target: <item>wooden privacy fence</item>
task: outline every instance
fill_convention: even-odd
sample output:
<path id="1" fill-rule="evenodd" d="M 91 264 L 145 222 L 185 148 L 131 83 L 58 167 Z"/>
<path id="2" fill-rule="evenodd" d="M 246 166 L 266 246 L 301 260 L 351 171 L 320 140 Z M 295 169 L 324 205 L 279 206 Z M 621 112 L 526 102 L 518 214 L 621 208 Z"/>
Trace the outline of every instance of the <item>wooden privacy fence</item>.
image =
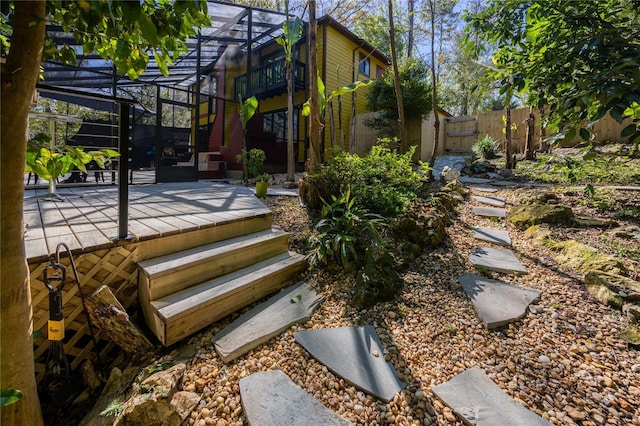
<path id="1" fill-rule="evenodd" d="M 436 155 L 463 154 L 470 153 L 474 143 L 486 134 L 497 141 L 504 141 L 504 110 L 481 113 L 475 116 L 447 117 L 440 115 L 440 141 Z M 407 123 L 407 132 L 410 142 L 419 146 L 417 151 L 421 160 L 428 161 L 432 154 L 434 139 L 434 122 L 433 113 L 424 117 L 422 123 Z M 591 131 L 595 136 L 595 143 L 604 143 L 608 142 L 623 143 L 628 142 L 628 138 L 621 138 L 620 134 L 623 128 L 632 122 L 629 118 L 620 123 L 608 115 L 595 123 Z M 511 110 L 512 134 L 512 152 L 517 153 L 523 153 L 525 149 L 527 126 L 527 122 L 530 112 L 528 106 Z M 356 118 L 355 151 L 358 155 L 365 155 L 376 141 L 376 134 L 375 130 L 368 128 L 365 123 L 366 119 L 373 117 L 376 113 L 360 114 Z M 534 132 L 532 140 L 536 149 L 543 138 L 551 135 L 545 134 L 541 125 L 543 118 L 539 110 L 533 110 L 534 120 Z M 570 141 L 563 142 L 562 146 L 574 146 L 582 142 L 579 136 Z"/>

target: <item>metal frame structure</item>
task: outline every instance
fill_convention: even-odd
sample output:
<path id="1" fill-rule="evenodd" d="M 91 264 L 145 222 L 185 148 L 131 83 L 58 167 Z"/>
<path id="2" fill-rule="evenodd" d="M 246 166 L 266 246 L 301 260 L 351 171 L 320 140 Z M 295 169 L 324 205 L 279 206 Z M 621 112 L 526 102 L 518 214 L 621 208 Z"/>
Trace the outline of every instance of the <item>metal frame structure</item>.
<path id="1" fill-rule="evenodd" d="M 118 114 L 120 160 L 118 164 L 118 193 L 119 215 L 118 239 L 127 239 L 128 192 L 127 173 L 130 113 L 131 105 L 138 103 L 126 89 L 137 86 L 153 86 L 157 88 L 156 105 L 161 105 L 159 88 L 178 89 L 192 91 L 196 101 L 188 106 L 195 110 L 195 117 L 200 117 L 201 93 L 200 86 L 202 78 L 210 74 L 218 62 L 233 52 L 242 52 L 247 58 L 247 72 L 251 71 L 251 60 L 252 50 L 279 37 L 286 17 L 284 13 L 255 8 L 216 0 L 208 0 L 207 5 L 211 26 L 200 30 L 198 35 L 186 41 L 187 52 L 168 67 L 169 74 L 164 76 L 150 51 L 147 69 L 138 79 L 132 80 L 118 72 L 112 61 L 104 59 L 94 53 L 85 54 L 73 34 L 64 32 L 61 26 L 49 25 L 46 30 L 48 37 L 54 40 L 58 46 L 69 45 L 75 50 L 77 61 L 74 66 L 52 61 L 42 62 L 44 84 L 37 85 L 42 96 L 80 104 L 101 104 L 100 109 L 105 109 L 105 104 L 111 104 L 114 113 Z M 198 129 L 198 118 L 194 124 Z M 169 99 L 162 102 L 173 103 Z M 196 139 L 200 133 L 196 131 Z"/>

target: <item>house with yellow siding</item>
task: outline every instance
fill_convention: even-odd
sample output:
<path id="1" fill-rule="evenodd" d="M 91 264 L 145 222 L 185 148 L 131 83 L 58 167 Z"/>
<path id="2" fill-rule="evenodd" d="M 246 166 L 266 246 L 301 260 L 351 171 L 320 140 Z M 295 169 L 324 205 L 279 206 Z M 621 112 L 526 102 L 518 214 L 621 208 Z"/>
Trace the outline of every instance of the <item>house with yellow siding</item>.
<path id="1" fill-rule="evenodd" d="M 219 177 L 224 167 L 227 177 L 238 176 L 242 168 L 235 159 L 242 149 L 242 130 L 239 113 L 241 100 L 255 95 L 259 102 L 258 110 L 247 126 L 247 149 L 258 148 L 266 152 L 265 172 L 286 172 L 287 141 L 287 87 L 283 49 L 273 40 L 251 51 L 227 49 L 210 74 L 201 92 L 208 90 L 210 95 L 200 108 L 199 132 L 207 132 L 206 145 L 199 147 L 199 178 Z M 317 57 L 318 71 L 329 93 L 334 90 L 360 80 L 374 79 L 382 75 L 388 66 L 390 59 L 329 16 L 325 16 L 317 20 Z M 351 137 L 350 130 L 354 115 L 368 112 L 366 105 L 366 92 L 369 87 L 362 87 L 352 94 L 336 97 L 326 109 L 321 151 L 324 158 L 330 158 L 335 148 L 349 150 Z M 308 47 L 306 25 L 303 37 L 294 49 L 294 125 L 296 170 L 302 170 L 309 151 L 308 132 L 308 119 L 301 114 L 302 105 L 309 97 Z"/>

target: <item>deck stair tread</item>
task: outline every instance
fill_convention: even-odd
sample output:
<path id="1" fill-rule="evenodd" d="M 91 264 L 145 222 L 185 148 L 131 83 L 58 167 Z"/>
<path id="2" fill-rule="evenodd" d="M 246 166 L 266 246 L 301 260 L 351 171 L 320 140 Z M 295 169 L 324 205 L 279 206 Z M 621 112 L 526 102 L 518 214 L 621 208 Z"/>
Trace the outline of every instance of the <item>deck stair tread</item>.
<path id="1" fill-rule="evenodd" d="M 162 320 L 168 322 L 177 320 L 195 310 L 199 310 L 218 301 L 222 298 L 230 296 L 241 291 L 244 287 L 252 285 L 261 279 L 267 279 L 271 276 L 281 274 L 287 275 L 287 271 L 291 270 L 296 274 L 302 271 L 306 265 L 304 256 L 293 252 L 287 252 L 233 272 L 201 283 L 150 302 L 152 306 Z M 281 284 L 276 288 L 280 288 L 288 283 Z"/>
<path id="2" fill-rule="evenodd" d="M 287 239 L 287 233 L 280 230 L 271 229 L 237 237 L 169 254 L 138 262 L 139 266 L 143 269 L 145 273 L 151 277 L 158 277 L 163 275 L 190 268 L 194 265 L 207 262 L 213 257 L 222 255 L 231 251 L 237 250 L 252 244 L 259 244 L 271 240 L 281 238 Z"/>

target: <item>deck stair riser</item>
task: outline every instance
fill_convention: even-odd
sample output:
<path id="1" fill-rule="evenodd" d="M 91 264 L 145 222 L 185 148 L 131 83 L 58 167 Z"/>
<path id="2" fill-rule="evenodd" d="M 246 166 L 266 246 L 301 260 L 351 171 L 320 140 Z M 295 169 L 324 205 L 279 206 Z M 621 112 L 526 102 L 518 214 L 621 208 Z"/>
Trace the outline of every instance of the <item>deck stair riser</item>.
<path id="1" fill-rule="evenodd" d="M 288 248 L 288 234 L 282 231 L 268 230 L 202 246 L 139 262 L 141 270 L 140 283 L 142 291 L 146 292 L 149 300 L 155 300 L 177 292 L 202 282 L 234 271 L 286 252 Z"/>
<path id="2" fill-rule="evenodd" d="M 222 241 L 241 236 L 262 231 L 270 230 L 272 225 L 272 216 L 271 212 L 256 212 L 254 215 L 244 218 L 239 217 L 223 221 L 212 226 L 208 226 L 195 230 L 150 240 L 145 240 L 140 242 L 139 247 L 138 261 L 141 261 L 185 250 L 216 242 Z"/>
<path id="3" fill-rule="evenodd" d="M 215 278 L 150 302 L 152 318 L 147 317 L 148 323 L 163 344 L 170 345 L 230 314 L 256 301 L 297 280 L 306 267 L 306 262 L 304 256 L 291 252 L 287 252 L 220 277 Z"/>

